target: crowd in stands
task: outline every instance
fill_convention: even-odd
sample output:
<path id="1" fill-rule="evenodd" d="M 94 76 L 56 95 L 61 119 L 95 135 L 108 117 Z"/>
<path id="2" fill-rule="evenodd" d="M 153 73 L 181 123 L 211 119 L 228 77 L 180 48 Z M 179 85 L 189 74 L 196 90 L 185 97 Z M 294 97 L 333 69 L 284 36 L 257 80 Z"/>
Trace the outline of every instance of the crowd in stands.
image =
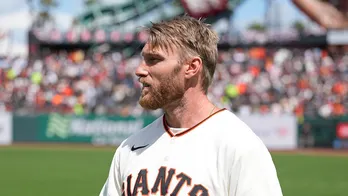
<path id="1" fill-rule="evenodd" d="M 277 114 L 288 113 L 294 113 L 298 116 L 309 115 L 319 115 L 325 117 L 341 115 L 348 113 L 348 83 L 348 55 L 341 54 L 333 56 L 325 50 L 316 48 L 304 49 L 297 49 L 275 48 L 271 49 L 257 48 L 235 48 L 219 52 L 219 60 L 212 85 L 209 91 L 209 98 L 220 107 L 224 107 L 242 115 L 247 115 L 253 113 L 273 113 Z M 105 54 L 95 53 L 91 55 L 80 50 L 71 52 L 63 51 L 53 52 L 31 61 L 21 58 L 12 58 L 4 57 L 0 58 L 0 111 L 11 111 L 21 113 L 34 113 L 57 112 L 81 115 L 90 113 L 99 114 L 136 115 L 149 114 L 159 115 L 161 111 L 147 111 L 141 108 L 137 102 L 140 95 L 140 86 L 134 72 L 141 60 L 138 54 L 127 59 L 119 52 L 112 52 Z"/>

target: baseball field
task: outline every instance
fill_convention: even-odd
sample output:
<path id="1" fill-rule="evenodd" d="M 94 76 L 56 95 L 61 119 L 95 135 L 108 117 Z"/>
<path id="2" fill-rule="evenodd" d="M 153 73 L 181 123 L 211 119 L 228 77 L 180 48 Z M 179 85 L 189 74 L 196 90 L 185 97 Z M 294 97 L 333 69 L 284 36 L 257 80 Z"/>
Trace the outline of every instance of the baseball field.
<path id="1" fill-rule="evenodd" d="M 0 147 L 0 196 L 97 196 L 106 178 L 111 160 L 115 149 L 108 147 L 108 148 L 80 146 L 44 145 L 18 145 L 9 147 Z M 276 165 L 284 196 L 348 196 L 348 153 L 344 152 L 339 153 L 331 151 L 315 150 L 317 151 L 277 152 L 272 153 L 273 158 Z"/>

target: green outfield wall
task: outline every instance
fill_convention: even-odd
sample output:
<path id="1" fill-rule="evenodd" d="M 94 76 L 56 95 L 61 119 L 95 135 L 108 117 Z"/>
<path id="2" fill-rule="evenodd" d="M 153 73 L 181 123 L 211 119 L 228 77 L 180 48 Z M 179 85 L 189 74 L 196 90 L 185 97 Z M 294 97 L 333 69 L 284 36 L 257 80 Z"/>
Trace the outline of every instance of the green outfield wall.
<path id="1" fill-rule="evenodd" d="M 50 114 L 32 115 L 23 115 L 9 114 L 12 118 L 5 118 L 9 120 L 1 122 L 6 129 L 7 141 L 1 142 L 4 144 L 14 142 L 40 142 L 85 143 L 97 145 L 118 145 L 129 136 L 154 121 L 157 118 L 153 116 L 126 117 L 118 116 L 107 116 L 87 115 L 83 116 L 63 115 L 55 113 Z M 266 144 L 273 145 L 274 141 L 292 141 L 294 131 L 296 132 L 295 136 L 299 142 L 308 129 L 314 140 L 313 147 L 343 148 L 348 147 L 348 116 L 334 117 L 327 118 L 306 116 L 302 122 L 297 124 L 297 128 L 292 128 L 291 117 L 283 123 L 274 123 L 273 122 L 283 122 L 276 116 L 253 116 L 240 118 L 252 127 L 249 121 L 254 122 L 259 118 L 268 125 L 273 124 L 275 126 L 264 126 L 253 129 Z M 281 142 L 275 146 L 280 149 L 284 147 Z M 298 146 L 291 143 L 292 149 Z"/>
<path id="2" fill-rule="evenodd" d="M 84 116 L 64 115 L 55 113 L 31 116 L 23 116 L 13 115 L 13 142 L 53 142 L 76 143 L 88 143 L 98 145 L 118 145 L 125 139 L 135 132 L 138 131 L 155 120 L 155 117 L 151 116 L 132 117 L 112 116 L 104 116 L 88 115 Z"/>

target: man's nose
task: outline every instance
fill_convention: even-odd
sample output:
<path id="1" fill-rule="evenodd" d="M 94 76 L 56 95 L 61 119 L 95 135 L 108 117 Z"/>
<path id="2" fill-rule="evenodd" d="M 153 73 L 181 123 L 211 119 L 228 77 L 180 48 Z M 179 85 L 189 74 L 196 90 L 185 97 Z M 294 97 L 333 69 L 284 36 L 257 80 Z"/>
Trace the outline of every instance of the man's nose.
<path id="1" fill-rule="evenodd" d="M 149 73 L 147 69 L 146 68 L 145 62 L 143 60 L 136 69 L 135 74 L 139 77 L 146 77 Z"/>

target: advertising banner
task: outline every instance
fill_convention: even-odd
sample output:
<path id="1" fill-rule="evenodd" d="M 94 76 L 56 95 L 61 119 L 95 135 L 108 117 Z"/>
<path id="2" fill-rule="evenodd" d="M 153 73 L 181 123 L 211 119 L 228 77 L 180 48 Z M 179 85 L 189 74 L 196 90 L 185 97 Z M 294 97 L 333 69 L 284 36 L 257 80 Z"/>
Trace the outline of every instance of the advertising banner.
<path id="1" fill-rule="evenodd" d="M 264 115 L 252 114 L 254 115 L 247 115 L 243 116 L 243 115 L 239 116 L 241 120 L 247 124 L 264 143 L 268 149 L 273 150 L 291 150 L 297 148 L 298 139 L 297 134 L 297 121 L 295 115 L 274 115 L 270 114 Z"/>
<path id="2" fill-rule="evenodd" d="M 337 150 L 343 149 L 346 150 L 348 149 L 348 140 L 336 139 L 333 141 L 333 148 Z"/>
<path id="3" fill-rule="evenodd" d="M 0 111 L 0 145 L 8 145 L 12 143 L 12 113 L 1 113 Z"/>
<path id="4" fill-rule="evenodd" d="M 39 141 L 52 142 L 58 142 L 91 143 L 97 145 L 119 145 L 124 140 L 132 134 L 141 129 L 155 120 L 155 117 L 150 116 L 132 117 L 108 116 L 97 116 L 93 115 L 85 116 L 60 115 L 60 114 L 53 113 L 45 116 L 40 116 L 39 125 Z"/>
<path id="5" fill-rule="evenodd" d="M 347 38 L 348 33 L 348 29 L 339 29 L 335 30 L 329 30 L 327 33 L 327 40 L 328 44 L 333 45 L 343 45 L 348 44 L 348 36 Z"/>
<path id="6" fill-rule="evenodd" d="M 336 131 L 336 134 L 337 138 L 342 139 L 348 140 L 348 122 L 340 122 L 342 123 L 338 123 Z"/>

